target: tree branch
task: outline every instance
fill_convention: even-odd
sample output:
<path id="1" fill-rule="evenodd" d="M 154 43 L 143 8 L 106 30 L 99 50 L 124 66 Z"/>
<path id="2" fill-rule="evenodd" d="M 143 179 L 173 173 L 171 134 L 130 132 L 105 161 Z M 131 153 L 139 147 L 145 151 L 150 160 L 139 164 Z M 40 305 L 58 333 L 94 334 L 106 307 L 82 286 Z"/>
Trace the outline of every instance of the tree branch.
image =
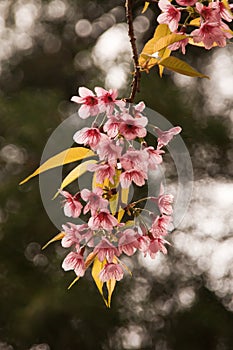
<path id="1" fill-rule="evenodd" d="M 126 10 L 126 16 L 128 27 L 128 34 L 130 41 L 133 54 L 134 69 L 133 78 L 131 85 L 131 89 L 130 96 L 124 100 L 128 102 L 132 103 L 134 100 L 136 93 L 139 92 L 141 75 L 138 57 L 138 54 L 136 44 L 136 39 L 134 34 L 133 21 L 132 4 L 132 0 L 126 0 L 125 4 Z"/>

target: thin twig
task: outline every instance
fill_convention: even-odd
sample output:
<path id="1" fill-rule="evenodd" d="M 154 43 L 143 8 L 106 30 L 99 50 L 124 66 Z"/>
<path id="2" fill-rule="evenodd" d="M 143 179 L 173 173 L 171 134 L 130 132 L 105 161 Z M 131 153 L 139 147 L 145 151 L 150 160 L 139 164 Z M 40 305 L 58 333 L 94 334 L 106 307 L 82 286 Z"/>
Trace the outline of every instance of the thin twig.
<path id="1" fill-rule="evenodd" d="M 134 69 L 133 78 L 131 85 L 131 90 L 129 98 L 124 99 L 127 100 L 125 101 L 132 103 L 134 100 L 136 93 L 139 92 L 141 74 L 140 69 L 136 44 L 136 39 L 134 34 L 133 21 L 132 4 L 132 0 L 126 0 L 125 4 L 126 10 L 126 16 L 128 27 L 128 35 L 130 39 L 131 46 L 133 54 Z"/>

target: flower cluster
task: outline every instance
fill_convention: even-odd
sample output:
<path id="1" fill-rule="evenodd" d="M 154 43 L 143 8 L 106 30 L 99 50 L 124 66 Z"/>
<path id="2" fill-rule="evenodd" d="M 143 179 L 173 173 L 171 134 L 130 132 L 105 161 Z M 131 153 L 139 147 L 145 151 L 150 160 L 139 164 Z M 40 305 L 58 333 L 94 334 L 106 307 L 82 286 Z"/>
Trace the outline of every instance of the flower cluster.
<path id="1" fill-rule="evenodd" d="M 64 198 L 63 202 L 65 215 L 74 218 L 82 217 L 83 224 L 66 223 L 63 227 L 63 234 L 61 242 L 63 247 L 72 249 L 64 259 L 62 266 L 65 271 L 73 270 L 78 277 L 82 277 L 92 262 L 97 259 L 101 266 L 97 277 L 102 283 L 122 280 L 125 270 L 125 266 L 120 259 L 123 255 L 132 256 L 137 251 L 154 258 L 159 251 L 166 254 L 167 250 L 164 244 L 168 244 L 165 238 L 172 221 L 172 209 L 173 195 L 164 193 L 164 188 L 160 184 L 160 191 L 156 197 L 137 198 L 133 201 L 128 201 L 129 186 L 141 187 L 146 184 L 151 170 L 155 170 L 162 161 L 163 149 L 173 137 L 181 131 L 181 127 L 175 127 L 165 132 L 154 126 L 158 137 L 156 145 L 148 145 L 146 141 L 148 119 L 142 114 L 145 107 L 143 101 L 135 106 L 127 105 L 123 100 L 117 100 L 117 91 L 113 90 L 107 91 L 98 87 L 94 88 L 96 94 L 82 86 L 79 90 L 79 96 L 73 96 L 71 100 L 81 105 L 78 112 L 81 119 L 94 118 L 90 127 L 85 127 L 75 133 L 73 138 L 76 143 L 90 149 L 95 159 L 93 163 L 87 165 L 87 171 L 93 173 L 93 184 L 92 189 L 85 188 L 73 195 L 63 190 L 59 192 Z M 144 201 L 150 201 L 153 211 L 143 208 Z"/>
<path id="2" fill-rule="evenodd" d="M 175 0 L 173 5 L 169 0 L 159 0 L 158 5 L 162 12 L 157 19 L 159 23 L 167 24 L 172 33 L 183 34 L 187 33 L 192 39 L 194 43 L 202 43 L 206 49 L 210 49 L 214 46 L 222 47 L 226 46 L 226 40 L 232 38 L 233 34 L 226 22 L 231 22 L 233 18 L 231 10 L 232 6 L 226 1 L 221 1 L 217 0 L 206 2 L 205 6 L 202 1 L 194 0 Z M 172 51 L 180 48 L 185 55 L 185 47 L 190 42 L 188 37 L 169 46 Z M 192 29 L 196 26 L 199 29 Z"/>

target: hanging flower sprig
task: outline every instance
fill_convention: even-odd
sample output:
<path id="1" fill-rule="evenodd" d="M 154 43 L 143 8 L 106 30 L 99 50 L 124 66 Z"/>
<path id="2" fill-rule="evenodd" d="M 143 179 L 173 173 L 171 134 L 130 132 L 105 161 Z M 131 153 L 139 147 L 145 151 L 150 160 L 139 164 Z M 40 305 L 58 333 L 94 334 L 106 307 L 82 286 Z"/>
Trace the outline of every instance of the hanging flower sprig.
<path id="1" fill-rule="evenodd" d="M 169 227 L 172 222 L 172 209 L 173 195 L 165 194 L 162 184 L 158 196 L 144 197 L 129 200 L 129 188 L 142 187 L 147 184 L 150 171 L 155 170 L 163 161 L 162 157 L 165 152 L 163 148 L 173 137 L 181 131 L 181 127 L 175 127 L 167 131 L 163 131 L 155 127 L 158 137 L 156 144 L 148 145 L 146 141 L 148 120 L 143 114 L 145 104 L 141 102 L 134 106 L 117 99 L 117 90 L 107 91 L 99 87 L 95 87 L 95 93 L 84 87 L 79 87 L 79 96 L 74 96 L 71 100 L 80 105 L 78 113 L 81 119 L 94 119 L 90 127 L 85 127 L 75 133 L 73 139 L 78 146 L 64 151 L 48 160 L 30 176 L 21 183 L 25 182 L 30 178 L 50 168 L 79 160 L 84 160 L 69 173 L 62 182 L 58 192 L 63 198 L 63 208 L 65 216 L 76 219 L 82 217 L 82 224 L 66 222 L 62 227 L 62 231 L 45 245 L 61 239 L 61 246 L 69 250 L 62 264 L 62 268 L 66 271 L 73 270 L 76 276 L 72 284 L 85 275 L 87 269 L 91 266 L 94 280 L 107 306 L 110 307 L 111 298 L 116 282 L 122 279 L 125 273 L 130 273 L 122 260 L 122 256 L 131 256 L 138 251 L 154 259 L 158 252 L 167 253 L 166 244 L 170 244 L 166 239 Z M 88 172 L 93 175 L 92 188 L 83 188 L 74 195 L 63 189 L 80 176 Z M 146 201 L 150 201 L 154 210 L 145 209 L 142 204 Z M 107 296 L 102 292 L 106 283 Z"/>

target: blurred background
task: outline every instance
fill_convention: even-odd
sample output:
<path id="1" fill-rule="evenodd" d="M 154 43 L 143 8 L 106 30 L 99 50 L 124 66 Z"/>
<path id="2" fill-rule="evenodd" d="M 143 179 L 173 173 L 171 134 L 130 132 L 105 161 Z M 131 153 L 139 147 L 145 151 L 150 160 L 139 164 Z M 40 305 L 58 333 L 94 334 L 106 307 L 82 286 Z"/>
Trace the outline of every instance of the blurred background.
<path id="1" fill-rule="evenodd" d="M 133 277 L 127 277 L 117 285 L 110 310 L 106 308 L 94 284 L 88 276 L 67 292 L 67 287 L 74 277 L 72 272 L 64 273 L 60 266 L 65 253 L 58 243 L 52 245 L 43 252 L 40 247 L 58 232 L 47 216 L 40 199 L 38 178 L 19 188 L 18 183 L 38 166 L 45 143 L 55 128 L 66 118 L 77 111 L 77 107 L 69 101 L 71 96 L 76 94 L 78 86 L 117 88 L 121 97 L 129 96 L 132 67 L 123 0 L 102 1 L 62 0 L 0 0 L 0 285 L 0 350 L 68 350 L 85 349 L 210 350 L 233 350 L 233 215 L 233 162 L 232 133 L 233 111 L 233 85 L 232 44 L 222 50 L 217 48 L 210 51 L 189 46 L 185 60 L 202 72 L 210 76 L 210 80 L 194 79 L 166 72 L 161 80 L 156 69 L 142 75 L 141 90 L 135 102 L 144 100 L 147 106 L 162 114 L 174 125 L 179 125 L 183 127 L 182 137 L 188 148 L 192 159 L 194 171 L 194 191 L 189 209 L 181 225 L 170 237 L 171 245 L 168 256 L 158 255 L 155 260 L 145 259 L 139 255 L 126 261 L 133 272 Z M 142 15 L 143 1 L 134 1 L 134 26 L 139 51 L 152 35 L 156 24 L 157 5 L 151 5 L 148 11 Z M 171 188 L 175 180 L 174 169 L 167 156 L 166 175 Z"/>

